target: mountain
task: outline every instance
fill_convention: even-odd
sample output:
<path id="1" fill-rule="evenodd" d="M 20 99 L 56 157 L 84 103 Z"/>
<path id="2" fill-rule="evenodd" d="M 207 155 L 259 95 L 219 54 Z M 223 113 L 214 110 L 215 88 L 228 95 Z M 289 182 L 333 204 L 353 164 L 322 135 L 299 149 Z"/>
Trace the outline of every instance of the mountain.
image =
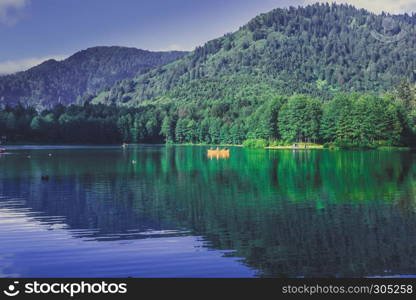
<path id="1" fill-rule="evenodd" d="M 88 98 L 89 94 L 113 85 L 120 80 L 133 77 L 154 68 L 171 62 L 184 56 L 187 52 L 151 52 L 134 48 L 118 47 L 94 47 L 77 53 L 63 61 L 49 60 L 26 71 L 0 77 L 0 104 L 13 106 L 20 102 L 25 105 L 32 106 L 40 109 L 52 107 L 59 103 L 66 105 L 82 101 L 81 97 Z"/>
<path id="2" fill-rule="evenodd" d="M 414 83 L 416 79 L 416 34 L 415 36 L 416 15 L 378 15 L 346 5 L 317 4 L 304 7 L 274 10 L 255 18 L 235 32 L 208 42 L 204 46 L 196 48 L 192 53 L 173 63 L 121 82 L 108 91 L 100 93 L 94 101 L 102 103 L 114 103 L 132 106 L 163 96 L 167 98 L 194 101 L 238 97 L 242 89 L 252 88 L 266 94 L 271 91 L 285 94 L 306 93 L 329 98 L 334 91 L 384 91 L 394 88 L 404 77 Z"/>
<path id="3" fill-rule="evenodd" d="M 0 133 L 11 141 L 18 141 L 107 144 L 118 143 L 162 143 L 242 144 L 248 147 L 279 146 L 305 142 L 319 143 L 339 147 L 367 147 L 416 145 L 416 54 L 416 15 L 377 15 L 345 5 L 316 4 L 311 6 L 276 10 L 259 16 L 235 32 L 209 42 L 177 60 L 117 82 L 112 88 L 106 88 L 95 93 L 91 91 L 78 99 L 78 106 L 58 106 L 51 110 L 40 112 L 20 105 L 0 111 Z M 48 71 L 58 63 L 50 62 L 44 66 Z M 63 82 L 64 87 L 71 91 L 72 82 Z M 40 93 L 28 104 L 36 104 L 36 99 L 43 99 Z M 20 81 L 21 86 L 31 85 L 31 81 Z M 53 76 L 46 72 L 44 76 Z"/>

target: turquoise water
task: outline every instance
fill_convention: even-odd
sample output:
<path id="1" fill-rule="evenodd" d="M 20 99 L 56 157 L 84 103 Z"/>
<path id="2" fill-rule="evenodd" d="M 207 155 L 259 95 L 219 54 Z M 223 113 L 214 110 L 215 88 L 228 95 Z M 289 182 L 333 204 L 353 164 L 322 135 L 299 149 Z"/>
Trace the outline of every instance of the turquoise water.
<path id="1" fill-rule="evenodd" d="M 416 263 L 413 257 L 416 247 L 415 153 L 408 151 L 335 151 L 249 150 L 232 147 L 230 159 L 209 159 L 206 155 L 207 147 L 169 146 L 147 146 L 114 147 L 62 146 L 23 146 L 9 147 L 6 153 L 0 155 L 0 276 L 5 277 L 320 277 L 411 276 L 416 273 Z M 50 180 L 41 180 L 42 175 L 48 175 Z"/>

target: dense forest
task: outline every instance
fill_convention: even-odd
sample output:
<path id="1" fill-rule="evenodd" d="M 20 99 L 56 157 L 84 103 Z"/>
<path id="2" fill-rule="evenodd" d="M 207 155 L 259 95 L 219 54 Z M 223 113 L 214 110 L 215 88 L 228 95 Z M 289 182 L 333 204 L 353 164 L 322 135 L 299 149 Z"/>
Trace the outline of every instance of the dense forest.
<path id="1" fill-rule="evenodd" d="M 303 93 L 328 99 L 338 92 L 383 92 L 393 89 L 403 78 L 415 83 L 416 77 L 416 34 L 415 36 L 416 15 L 378 15 L 346 5 L 317 4 L 304 7 L 274 10 L 255 18 L 235 32 L 211 41 L 179 60 L 136 77 L 130 80 L 125 80 L 114 86 L 111 90 L 100 93 L 93 101 L 108 104 L 113 103 L 132 106 L 157 98 L 169 98 L 197 102 L 215 99 L 220 100 L 227 96 L 218 91 L 230 88 L 232 96 L 236 96 L 241 88 L 263 82 L 278 94 L 289 95 L 296 93 Z"/>
<path id="2" fill-rule="evenodd" d="M 49 60 L 26 71 L 10 75 L 0 76 L 0 105 L 16 105 L 20 102 L 26 106 L 32 106 L 39 110 L 52 107 L 58 104 L 66 105 L 85 102 L 97 91 L 113 85 L 120 80 L 133 77 L 154 68 L 168 63 L 184 56 L 187 52 L 153 52 L 123 47 L 94 47 L 77 53 L 63 61 Z"/>
<path id="3" fill-rule="evenodd" d="M 0 113 L 0 130 L 10 141 L 73 143 L 90 143 L 109 144 L 126 142 L 131 143 L 163 143 L 241 144 L 248 139 L 259 139 L 276 146 L 280 143 L 301 142 L 327 143 L 356 146 L 399 145 L 415 145 L 416 121 L 416 97 L 415 88 L 408 82 L 404 81 L 395 91 L 379 96 L 372 94 L 340 93 L 328 102 L 308 95 L 296 94 L 291 96 L 275 95 L 263 99 L 254 97 L 244 101 L 206 101 L 198 103 L 190 102 L 173 102 L 135 107 L 122 107 L 114 105 L 92 104 L 86 103 L 82 106 L 59 106 L 39 113 L 34 109 L 21 106 L 8 107 Z"/>
<path id="4" fill-rule="evenodd" d="M 80 76 L 79 80 L 87 83 L 86 92 L 74 105 L 66 106 L 72 98 L 42 97 L 42 90 L 36 90 L 41 104 L 28 100 L 15 105 L 6 105 L 0 113 L 0 133 L 10 142 L 101 143 L 163 143 L 241 144 L 247 140 L 261 140 L 261 145 L 300 142 L 322 143 L 352 146 L 397 145 L 416 145 L 416 113 L 415 85 L 416 77 L 416 37 L 413 33 L 416 25 L 416 15 L 377 15 L 346 5 L 315 4 L 305 7 L 274 10 L 255 18 L 236 32 L 208 42 L 187 55 L 171 52 L 163 62 L 178 59 L 166 65 L 157 67 L 132 78 L 119 81 L 111 88 L 106 88 L 94 93 L 103 83 L 95 77 L 90 81 Z M 81 95 L 75 84 L 58 76 L 56 80 L 57 87 Z M 112 69 L 92 58 L 93 64 L 99 64 L 103 82 Z M 32 81 L 25 79 L 33 70 L 12 76 L 23 86 Z M 127 62 L 120 63 L 113 57 L 118 70 L 123 71 L 131 62 L 126 54 Z M 37 69 L 45 68 L 44 76 L 51 76 L 49 65 L 56 66 L 57 62 L 48 62 Z M 0 77 L 0 95 L 3 104 L 7 104 L 5 91 Z M 86 54 L 81 52 L 69 59 L 71 61 Z M 150 62 L 154 62 L 154 54 L 148 52 Z M 43 103 L 48 103 L 47 109 L 38 109 L 44 107 Z M 388 40 L 380 40 L 380 34 Z"/>

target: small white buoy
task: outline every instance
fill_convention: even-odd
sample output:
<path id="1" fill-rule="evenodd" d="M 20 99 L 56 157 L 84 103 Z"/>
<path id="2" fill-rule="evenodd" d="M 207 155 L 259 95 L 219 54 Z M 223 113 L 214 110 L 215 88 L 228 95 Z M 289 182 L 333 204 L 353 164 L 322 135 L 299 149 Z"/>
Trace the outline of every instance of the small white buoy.
<path id="1" fill-rule="evenodd" d="M 52 157 L 52 154 L 50 153 L 47 155 L 50 157 Z"/>
<path id="2" fill-rule="evenodd" d="M 29 155 L 26 157 L 29 159 L 32 157 Z"/>

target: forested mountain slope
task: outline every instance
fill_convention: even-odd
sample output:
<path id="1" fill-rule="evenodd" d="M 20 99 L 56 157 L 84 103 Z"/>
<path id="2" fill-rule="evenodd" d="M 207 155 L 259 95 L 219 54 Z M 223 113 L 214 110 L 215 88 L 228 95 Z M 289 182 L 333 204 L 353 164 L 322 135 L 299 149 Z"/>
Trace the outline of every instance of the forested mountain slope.
<path id="1" fill-rule="evenodd" d="M 67 105 L 77 102 L 84 102 L 79 98 L 87 99 L 89 94 L 115 84 L 119 80 L 130 78 L 156 67 L 166 64 L 184 56 L 187 52 L 151 52 L 133 48 L 117 47 L 94 47 L 77 53 L 65 60 L 61 61 L 49 60 L 26 71 L 0 77 L 0 105 L 15 105 L 19 102 L 26 106 L 32 106 L 38 109 L 49 108 L 59 104 Z"/>
<path id="2" fill-rule="evenodd" d="M 404 78 L 414 82 L 416 78 L 416 37 L 415 33 L 416 16 L 402 15 L 398 16 L 378 15 L 346 5 L 315 4 L 310 6 L 286 9 L 277 9 L 255 18 L 236 32 L 208 42 L 203 47 L 199 47 L 192 53 L 173 63 L 116 85 L 112 90 L 100 94 L 95 102 L 134 105 L 172 91 L 176 97 L 175 88 L 186 92 L 179 95 L 181 100 L 199 101 L 227 96 L 218 92 L 229 88 L 222 85 L 233 82 L 232 93 L 237 93 L 251 81 L 255 84 L 262 82 L 267 84 L 273 90 L 283 94 L 302 93 L 325 96 L 335 91 L 386 91 L 396 86 Z M 200 94 L 202 89 L 205 93 L 196 98 L 194 94 Z"/>

